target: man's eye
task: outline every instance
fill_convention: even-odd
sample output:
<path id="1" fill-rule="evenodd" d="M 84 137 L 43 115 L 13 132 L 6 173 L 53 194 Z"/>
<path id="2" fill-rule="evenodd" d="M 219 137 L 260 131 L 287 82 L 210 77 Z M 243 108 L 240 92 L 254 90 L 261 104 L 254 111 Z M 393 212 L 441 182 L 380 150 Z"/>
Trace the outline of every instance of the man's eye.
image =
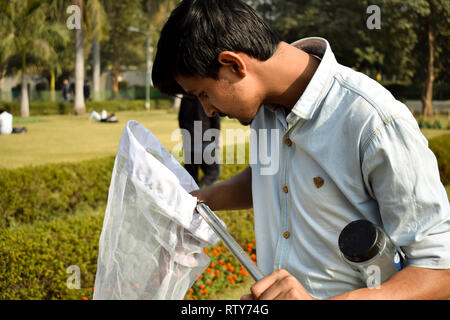
<path id="1" fill-rule="evenodd" d="M 203 99 L 208 97 L 206 93 L 203 91 L 197 96 L 202 99 Z"/>

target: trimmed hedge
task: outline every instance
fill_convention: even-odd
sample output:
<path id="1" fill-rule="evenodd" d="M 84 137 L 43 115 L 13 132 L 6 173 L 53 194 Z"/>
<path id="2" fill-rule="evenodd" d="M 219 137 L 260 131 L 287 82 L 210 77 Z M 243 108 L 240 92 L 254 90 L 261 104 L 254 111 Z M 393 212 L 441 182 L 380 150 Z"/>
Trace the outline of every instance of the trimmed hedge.
<path id="1" fill-rule="evenodd" d="M 442 135 L 435 138 L 429 140 L 429 147 L 434 153 L 437 159 L 440 175 L 441 180 L 444 185 L 448 185 L 450 182 L 450 134 L 445 134 L 447 135 Z"/>
<path id="2" fill-rule="evenodd" d="M 103 108 L 109 112 L 126 111 L 141 111 L 145 110 L 145 100 L 105 100 L 103 101 L 86 101 L 86 111 L 90 112 L 94 110 L 100 112 Z M 73 103 L 50 101 L 32 101 L 30 104 L 30 116 L 44 115 L 73 114 Z M 5 110 L 15 116 L 20 116 L 20 105 L 18 101 L 10 102 L 0 101 L 0 110 Z M 151 99 L 151 109 L 169 109 L 172 105 L 172 100 L 168 99 Z"/>
<path id="3" fill-rule="evenodd" d="M 8 226 L 14 223 L 29 223 L 38 220 L 48 220 L 74 211 L 83 208 L 98 208 L 106 203 L 113 165 L 115 157 L 108 157 L 74 163 L 50 164 L 38 166 L 32 166 L 16 169 L 0 169 L 0 189 L 2 193 L 0 200 L 0 228 Z"/>
<path id="4" fill-rule="evenodd" d="M 103 216 L 113 163 L 113 157 L 81 162 L 77 164 L 54 164 L 31 168 L 1 170 L 0 179 L 9 182 L 0 187 L 11 200 L 1 202 L 9 214 L 3 217 L 4 224 L 0 231 L 0 299 L 91 299 L 97 265 L 98 243 L 103 223 Z M 228 229 L 240 243 L 254 238 L 252 210 L 216 212 L 227 225 Z M 67 288 L 67 279 L 71 276 L 67 272 L 67 268 L 72 265 L 80 267 L 81 281 L 81 289 L 76 290 Z M 223 165 L 221 173 L 221 180 L 228 178 L 245 168 L 247 165 Z M 215 282 L 215 289 L 210 294 L 221 291 L 230 286 L 229 279 L 225 277 Z M 98 207 L 97 210 L 82 208 L 86 206 Z M 242 280 L 241 274 L 235 283 Z M 26 188 L 20 181 L 25 181 Z"/>
<path id="5" fill-rule="evenodd" d="M 0 230 L 0 299 L 79 299 L 92 296 L 92 289 L 97 268 L 98 244 L 102 226 L 103 216 L 101 209 L 96 212 L 91 210 L 54 218 L 52 221 L 41 221 L 30 224 L 23 224 Z M 67 268 L 73 265 L 80 267 L 80 289 L 68 289 L 67 281 L 71 274 L 67 272 Z"/>
<path id="6" fill-rule="evenodd" d="M 86 108 L 89 112 L 95 110 L 99 112 L 103 109 L 105 109 L 109 112 L 122 111 L 145 111 L 145 100 L 105 100 L 103 101 L 90 101 L 86 102 Z M 151 99 L 151 109 L 168 109 L 172 107 L 172 101 L 167 99 L 156 99 L 158 100 Z"/>
<path id="7" fill-rule="evenodd" d="M 56 218 L 51 221 L 41 221 L 30 224 L 23 224 L 0 230 L 0 299 L 25 299 L 29 300 L 40 299 L 92 299 L 97 267 L 98 245 L 103 222 L 103 209 L 95 211 L 89 210 Z M 217 293 L 242 282 L 248 275 L 220 242 L 217 246 L 205 250 L 211 258 L 211 264 L 193 285 L 186 298 L 207 299 Z M 68 273 L 68 266 L 78 266 L 80 271 L 80 289 L 68 289 L 67 282 L 72 273 Z M 254 259 L 255 249 L 247 247 L 248 254 Z M 211 269 L 217 265 L 217 271 L 212 274 Z M 208 291 L 202 292 L 202 285 L 207 287 Z"/>
<path id="8" fill-rule="evenodd" d="M 440 120 L 438 119 L 434 120 L 434 121 L 432 124 L 429 120 L 425 120 L 424 117 L 419 117 L 417 121 L 418 121 L 418 124 L 419 128 L 424 129 L 444 129 L 444 128 Z M 450 125 L 450 121 L 447 126 L 448 128 Z"/>

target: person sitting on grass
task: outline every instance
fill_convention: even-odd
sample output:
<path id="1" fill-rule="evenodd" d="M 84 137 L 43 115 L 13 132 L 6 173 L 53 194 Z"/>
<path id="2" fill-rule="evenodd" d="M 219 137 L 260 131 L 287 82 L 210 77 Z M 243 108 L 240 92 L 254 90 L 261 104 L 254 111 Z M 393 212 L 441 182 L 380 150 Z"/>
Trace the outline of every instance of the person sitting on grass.
<path id="1" fill-rule="evenodd" d="M 103 110 L 101 116 L 97 111 L 93 110 L 90 115 L 88 119 L 89 120 L 95 119 L 99 122 L 103 122 L 114 123 L 118 122 L 118 120 L 114 113 L 111 113 L 108 117 L 106 111 L 107 110 Z"/>

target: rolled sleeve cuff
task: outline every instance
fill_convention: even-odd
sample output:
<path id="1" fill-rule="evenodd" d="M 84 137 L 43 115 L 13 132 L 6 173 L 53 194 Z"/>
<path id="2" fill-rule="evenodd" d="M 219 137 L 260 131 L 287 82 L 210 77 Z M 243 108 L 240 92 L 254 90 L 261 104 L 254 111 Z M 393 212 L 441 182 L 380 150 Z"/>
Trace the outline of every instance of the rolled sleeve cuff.
<path id="1" fill-rule="evenodd" d="M 450 231 L 449 233 L 450 220 L 443 224 L 439 228 L 441 232 L 434 232 L 429 234 L 421 240 L 404 247 L 402 249 L 406 256 L 408 266 L 412 266 L 435 269 L 450 269 Z"/>

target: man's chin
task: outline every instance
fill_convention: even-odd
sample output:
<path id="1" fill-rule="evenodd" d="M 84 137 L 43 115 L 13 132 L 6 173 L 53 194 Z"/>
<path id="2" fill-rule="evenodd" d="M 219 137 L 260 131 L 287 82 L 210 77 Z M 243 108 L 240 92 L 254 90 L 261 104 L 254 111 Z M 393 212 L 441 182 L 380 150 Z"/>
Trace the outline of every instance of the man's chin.
<path id="1" fill-rule="evenodd" d="M 223 117 L 225 116 L 229 118 L 230 119 L 235 119 L 239 121 L 242 125 L 247 126 L 251 124 L 253 120 L 253 118 L 249 120 L 241 120 L 225 114 L 219 113 L 219 116 Z"/>
<path id="2" fill-rule="evenodd" d="M 247 126 L 248 126 L 252 123 L 253 119 L 253 117 L 251 120 L 245 121 L 238 120 L 242 125 Z"/>

